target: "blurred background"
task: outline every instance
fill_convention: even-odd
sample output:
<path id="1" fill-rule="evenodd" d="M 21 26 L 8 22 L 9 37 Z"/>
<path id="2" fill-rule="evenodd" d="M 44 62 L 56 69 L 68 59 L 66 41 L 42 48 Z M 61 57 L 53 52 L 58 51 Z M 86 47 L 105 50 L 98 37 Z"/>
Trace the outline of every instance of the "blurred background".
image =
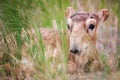
<path id="1" fill-rule="evenodd" d="M 66 22 L 64 12 L 65 14 L 65 11 L 68 6 L 72 6 L 76 11 L 85 11 L 87 12 L 98 11 L 101 9 L 105 8 L 109 9 L 110 14 L 108 20 L 102 24 L 100 26 L 98 30 L 97 46 L 99 53 L 103 53 L 109 55 L 114 55 L 118 57 L 115 60 L 117 59 L 117 67 L 119 70 L 120 66 L 120 61 L 119 57 L 120 51 L 120 42 L 119 33 L 120 27 L 117 27 L 120 25 L 119 22 L 120 15 L 119 11 L 120 5 L 120 0 L 0 0 L 0 80 L 67 80 L 66 67 L 68 51 L 68 46 L 67 39 L 63 32 L 67 30 Z M 40 31 L 40 28 L 57 28 L 61 42 L 62 42 L 61 46 L 57 44 L 57 48 L 49 47 L 45 47 Z M 52 58 L 48 58 L 47 59 L 46 54 L 51 54 L 53 53 L 57 54 L 57 53 L 61 54 L 57 57 Z M 105 75 L 101 75 L 99 80 L 105 80 Z M 109 73 L 109 68 L 106 68 L 105 74 Z M 106 56 L 103 56 L 102 60 L 106 60 Z M 113 57 L 110 60 L 114 59 Z M 112 62 L 114 63 L 114 60 Z M 113 65 L 114 68 L 114 64 L 111 65 Z M 119 78 L 115 79 L 116 80 Z"/>

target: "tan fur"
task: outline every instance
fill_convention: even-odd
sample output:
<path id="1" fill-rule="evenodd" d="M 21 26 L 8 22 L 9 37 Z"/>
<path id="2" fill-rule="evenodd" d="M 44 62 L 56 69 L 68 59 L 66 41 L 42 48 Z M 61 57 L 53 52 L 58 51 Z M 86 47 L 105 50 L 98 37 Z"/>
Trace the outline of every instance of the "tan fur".
<path id="1" fill-rule="evenodd" d="M 56 29 L 42 28 L 40 28 L 41 36 L 42 34 L 43 42 L 44 43 L 46 50 L 45 48 L 45 53 L 46 57 L 50 58 L 54 58 L 58 56 L 59 54 L 60 56 L 59 52 L 60 54 L 60 43 L 61 43 L 58 32 Z"/>
<path id="2" fill-rule="evenodd" d="M 94 71 L 101 70 L 103 65 L 102 64 L 99 58 L 99 54 L 96 48 L 96 33 L 99 23 L 100 23 L 106 20 L 109 14 L 108 10 L 106 9 L 104 9 L 100 11 L 97 13 L 77 13 L 72 9 L 74 8 L 68 7 L 65 14 L 66 15 L 67 23 L 69 27 L 69 31 L 70 35 L 69 33 L 70 47 L 70 51 L 68 61 L 67 72 L 69 73 L 84 72 Z M 90 24 L 92 24 L 96 27 L 93 30 L 89 29 Z M 78 53 L 74 52 L 76 49 Z"/>
<path id="3" fill-rule="evenodd" d="M 56 47 L 56 43 L 59 42 L 60 42 L 58 36 L 58 32 L 56 30 L 52 29 L 44 28 L 40 28 L 40 31 L 42 35 L 44 44 L 47 46 L 50 45 L 52 45 L 52 47 Z"/>
<path id="4" fill-rule="evenodd" d="M 98 26 L 99 22 L 105 21 L 107 19 L 108 15 L 108 10 L 106 9 L 104 9 L 100 11 L 97 13 L 79 13 L 77 14 L 81 14 L 79 15 L 75 15 L 71 20 L 71 16 L 76 13 L 75 12 L 72 7 L 68 7 L 65 13 L 65 14 L 67 21 L 68 26 L 69 24 L 70 30 L 68 30 L 69 34 L 69 45 L 70 49 L 71 49 L 75 47 L 74 45 L 77 45 L 79 49 L 80 51 L 81 49 L 81 53 L 77 54 L 69 53 L 67 69 L 67 72 L 72 74 L 78 72 L 89 72 L 101 70 L 103 66 L 99 58 L 99 54 L 96 48 L 96 33 Z M 61 42 L 59 38 L 58 33 L 56 30 L 41 28 L 40 31 L 42 35 L 44 44 L 47 46 L 49 45 L 55 48 L 57 47 L 57 45 L 56 43 L 60 44 Z M 95 25 L 95 28 L 92 32 L 89 28 L 90 23 Z M 92 16 L 94 18 L 89 18 Z M 82 15 L 83 16 L 79 16 L 81 15 Z M 53 57 L 53 54 L 52 55 Z"/>

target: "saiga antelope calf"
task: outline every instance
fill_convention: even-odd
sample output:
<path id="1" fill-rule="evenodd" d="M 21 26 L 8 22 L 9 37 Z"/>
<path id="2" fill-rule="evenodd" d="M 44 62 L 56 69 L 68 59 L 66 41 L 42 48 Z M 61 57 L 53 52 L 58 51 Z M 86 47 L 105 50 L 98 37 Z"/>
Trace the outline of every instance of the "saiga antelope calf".
<path id="1" fill-rule="evenodd" d="M 82 12 L 78 12 L 78 13 L 73 10 L 73 8 L 69 7 L 68 7 L 65 13 L 66 19 L 67 19 L 67 23 L 69 34 L 69 42 L 70 54 L 69 54 L 67 70 L 68 73 L 83 72 L 96 71 L 102 69 L 102 64 L 99 58 L 99 54 L 96 48 L 96 38 L 98 26 L 101 22 L 103 22 L 108 18 L 109 14 L 109 13 L 108 9 L 103 9 L 100 11 L 96 13 L 90 13 Z"/>
<path id="2" fill-rule="evenodd" d="M 107 19 L 109 15 L 109 11 L 107 9 L 103 9 L 96 13 L 79 12 L 75 12 L 72 7 L 68 7 L 65 13 L 65 14 L 67 21 L 68 30 L 69 40 L 69 45 L 70 51 L 68 61 L 67 71 L 68 73 L 83 72 L 96 71 L 102 69 L 103 67 L 102 63 L 99 58 L 99 54 L 96 48 L 96 38 L 98 26 L 101 22 L 103 22 Z M 43 37 L 44 41 L 44 43 L 48 45 L 50 43 L 51 45 L 56 42 L 58 41 L 59 43 L 58 36 L 56 35 L 58 35 L 56 31 L 55 30 L 43 29 L 43 27 L 40 31 Z M 53 37 L 56 36 L 57 36 L 57 37 Z"/>

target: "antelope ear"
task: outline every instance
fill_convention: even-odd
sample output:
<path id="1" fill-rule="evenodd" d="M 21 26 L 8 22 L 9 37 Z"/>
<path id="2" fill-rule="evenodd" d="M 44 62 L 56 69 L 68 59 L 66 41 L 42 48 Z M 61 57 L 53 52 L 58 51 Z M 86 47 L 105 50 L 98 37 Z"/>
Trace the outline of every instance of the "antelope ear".
<path id="1" fill-rule="evenodd" d="M 109 15 L 109 10 L 107 9 L 103 9 L 97 13 L 99 20 L 99 22 L 104 22 L 106 19 L 107 21 L 107 19 Z"/>
<path id="2" fill-rule="evenodd" d="M 67 19 L 71 17 L 69 16 L 72 16 L 74 13 L 74 9 L 71 7 L 67 7 L 66 12 L 65 10 L 65 15 Z"/>

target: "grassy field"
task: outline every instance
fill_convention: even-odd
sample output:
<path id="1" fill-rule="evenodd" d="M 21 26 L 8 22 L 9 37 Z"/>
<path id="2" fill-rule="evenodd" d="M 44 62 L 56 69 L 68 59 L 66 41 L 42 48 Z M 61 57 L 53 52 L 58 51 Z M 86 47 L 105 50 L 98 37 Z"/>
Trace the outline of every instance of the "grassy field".
<path id="1" fill-rule="evenodd" d="M 77 0 L 11 0 L 13 1 L 7 0 L 0 0 L 0 80 L 68 80 L 66 76 L 68 76 L 66 73 L 66 67 L 68 52 L 68 44 L 66 34 L 65 36 L 63 32 L 67 30 L 66 22 L 64 13 L 67 7 L 70 6 L 74 7 L 76 10 L 81 11 L 86 11 L 90 12 L 93 10 L 97 11 L 103 8 L 108 8 L 110 11 L 110 16 L 108 20 L 102 25 L 101 24 L 102 27 L 98 33 L 100 35 L 98 38 L 98 42 L 101 43 L 102 47 L 100 47 L 98 43 L 99 52 L 102 53 L 108 53 L 112 51 L 112 52 L 118 56 L 119 56 L 120 48 L 117 49 L 116 44 L 117 35 L 117 31 L 120 30 L 118 26 L 119 19 L 120 15 L 119 13 L 120 1 L 118 0 L 98 0 L 96 3 L 96 0 L 81 0 L 83 1 Z M 61 45 L 57 44 L 55 50 L 53 46 L 52 47 L 48 45 L 46 48 L 46 46 L 43 42 L 43 40 L 39 29 L 43 27 L 46 28 L 56 28 L 58 32 L 60 39 L 62 43 Z M 99 80 L 105 80 L 106 76 L 107 75 L 101 75 Z M 107 66 L 104 73 L 105 74 L 109 73 L 109 69 Z M 49 54 L 58 55 L 57 57 L 53 56 L 52 59 Z M 106 58 L 103 54 L 102 56 L 103 62 Z M 118 60 L 118 69 L 120 66 L 120 60 Z M 95 77 L 95 80 L 97 80 L 97 77 Z M 102 43 L 101 41 L 103 38 Z M 109 44 L 111 45 L 106 45 Z"/>

